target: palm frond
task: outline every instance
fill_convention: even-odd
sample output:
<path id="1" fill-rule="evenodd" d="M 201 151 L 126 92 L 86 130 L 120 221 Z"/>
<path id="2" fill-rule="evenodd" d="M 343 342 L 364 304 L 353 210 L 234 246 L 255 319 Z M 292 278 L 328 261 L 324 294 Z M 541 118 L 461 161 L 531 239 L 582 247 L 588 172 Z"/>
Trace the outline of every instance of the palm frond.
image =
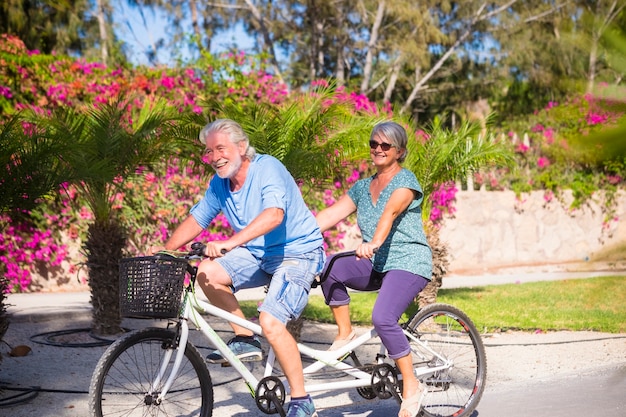
<path id="1" fill-rule="evenodd" d="M 454 130 L 448 129 L 443 126 L 441 119 L 437 118 L 426 129 L 428 139 L 423 142 L 417 140 L 409 142 L 409 154 L 405 163 L 406 167 L 415 173 L 423 188 L 426 196 L 430 195 L 436 186 L 445 182 L 463 179 L 471 174 L 487 167 L 504 166 L 510 166 L 514 164 L 514 156 L 508 149 L 497 142 L 489 129 L 493 118 L 488 118 L 488 123 L 484 126 L 476 122 L 464 121 L 458 129 Z"/>
<path id="2" fill-rule="evenodd" d="M 181 144 L 191 141 L 188 137 L 179 137 L 182 116 L 162 101 L 147 102 L 139 112 L 133 112 L 130 99 L 120 95 L 116 100 L 81 111 L 70 108 L 58 108 L 49 115 L 32 115 L 30 119 L 50 142 L 64 145 L 64 151 L 61 159 L 70 172 L 68 180 L 80 189 L 93 212 L 96 219 L 107 219 L 111 214 L 111 198 L 116 192 L 121 179 L 131 176 L 140 165 L 149 167 L 165 161 L 170 157 L 177 154 Z"/>
<path id="3" fill-rule="evenodd" d="M 372 128 L 382 117 L 356 115 L 350 105 L 337 99 L 333 85 L 302 94 L 295 95 L 287 103 L 279 106 L 265 103 L 240 103 L 228 102 L 224 103 L 206 102 L 208 112 L 219 117 L 230 118 L 240 123 L 257 152 L 274 156 L 284 164 L 296 180 L 313 180 L 318 184 L 323 184 L 333 179 L 342 166 L 351 161 L 358 161 L 368 156 L 367 141 Z"/>
<path id="4" fill-rule="evenodd" d="M 26 114 L 16 114 L 8 119 L 0 127 L 0 164 L 4 167 L 0 172 L 0 211 L 16 213 L 25 212 L 35 207 L 41 198 L 52 195 L 58 188 L 60 184 L 68 180 L 70 176 L 69 171 L 61 158 L 66 149 L 64 144 L 49 139 L 40 131 L 27 124 Z"/>

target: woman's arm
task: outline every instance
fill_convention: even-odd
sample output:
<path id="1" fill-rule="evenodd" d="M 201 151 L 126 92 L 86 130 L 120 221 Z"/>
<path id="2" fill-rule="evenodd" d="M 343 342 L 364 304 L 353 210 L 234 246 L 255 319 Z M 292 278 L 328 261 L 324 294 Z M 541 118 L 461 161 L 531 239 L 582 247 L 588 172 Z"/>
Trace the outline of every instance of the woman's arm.
<path id="1" fill-rule="evenodd" d="M 387 203 L 379 220 L 370 244 L 378 248 L 384 243 L 391 231 L 394 220 L 403 212 L 404 212 L 415 198 L 415 191 L 407 188 L 397 188 L 391 195 Z"/>
<path id="2" fill-rule="evenodd" d="M 345 194 L 335 203 L 329 207 L 321 211 L 317 214 L 316 219 L 321 230 L 322 233 L 334 226 L 340 221 L 344 219 L 356 211 L 356 206 L 352 199 L 346 194 Z"/>

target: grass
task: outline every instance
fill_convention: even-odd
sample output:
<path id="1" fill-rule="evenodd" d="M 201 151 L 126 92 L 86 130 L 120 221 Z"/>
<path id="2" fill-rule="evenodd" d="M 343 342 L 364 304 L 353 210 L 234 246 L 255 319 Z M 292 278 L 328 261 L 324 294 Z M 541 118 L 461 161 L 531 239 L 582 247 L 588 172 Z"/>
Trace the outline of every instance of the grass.
<path id="1" fill-rule="evenodd" d="M 626 276 L 621 276 L 603 277 L 517 284 L 496 285 L 468 288 L 443 289 L 438 292 L 438 302 L 454 305 L 464 311 L 472 320 L 480 331 L 491 332 L 508 330 L 543 331 L 568 330 L 577 331 L 596 331 L 612 333 L 626 333 Z M 377 293 L 354 293 L 351 297 L 351 316 L 353 323 L 365 326 L 371 326 L 371 312 Z M 321 296 L 311 296 L 303 315 L 305 319 L 320 322 L 333 323 L 332 315 Z M 256 315 L 256 302 L 241 302 L 245 314 L 249 317 Z M 405 320 L 416 311 L 417 306 L 410 306 L 405 315 Z"/>

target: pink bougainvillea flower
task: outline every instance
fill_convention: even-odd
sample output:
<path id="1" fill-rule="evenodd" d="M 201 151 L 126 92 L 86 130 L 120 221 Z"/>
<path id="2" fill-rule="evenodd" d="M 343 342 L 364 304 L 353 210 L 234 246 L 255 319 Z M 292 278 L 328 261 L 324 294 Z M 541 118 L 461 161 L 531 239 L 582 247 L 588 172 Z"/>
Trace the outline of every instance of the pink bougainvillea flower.
<path id="1" fill-rule="evenodd" d="M 548 128 L 544 130 L 543 134 L 545 139 L 546 139 L 546 143 L 550 145 L 550 144 L 554 143 L 554 137 L 555 133 L 553 128 Z"/>
<path id="2" fill-rule="evenodd" d="M 537 166 L 541 169 L 548 167 L 550 164 L 550 162 L 548 158 L 544 157 L 540 157 L 537 161 Z"/>
<path id="3" fill-rule="evenodd" d="M 545 128 L 542 124 L 538 123 L 531 128 L 531 132 L 541 132 L 546 129 Z"/>
<path id="4" fill-rule="evenodd" d="M 605 114 L 601 114 L 590 112 L 589 112 L 586 117 L 586 121 L 588 125 L 592 126 L 593 125 L 602 124 L 606 122 L 608 118 L 609 117 Z"/>
<path id="5" fill-rule="evenodd" d="M 527 152 L 530 148 L 530 147 L 522 143 L 521 143 L 517 145 L 515 149 L 515 152 L 520 153 L 522 154 Z"/>

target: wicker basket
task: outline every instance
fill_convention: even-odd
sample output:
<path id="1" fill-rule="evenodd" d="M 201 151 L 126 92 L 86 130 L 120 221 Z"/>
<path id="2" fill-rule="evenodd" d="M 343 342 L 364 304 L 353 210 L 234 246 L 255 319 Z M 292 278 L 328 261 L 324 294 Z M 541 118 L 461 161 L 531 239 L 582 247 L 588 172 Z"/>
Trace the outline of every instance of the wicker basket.
<path id="1" fill-rule="evenodd" d="M 120 304 L 122 317 L 147 318 L 174 318 L 178 316 L 181 303 L 181 298 L 187 265 L 187 260 L 171 257 L 165 258 L 159 257 L 140 257 L 121 259 L 119 271 L 120 285 Z"/>

